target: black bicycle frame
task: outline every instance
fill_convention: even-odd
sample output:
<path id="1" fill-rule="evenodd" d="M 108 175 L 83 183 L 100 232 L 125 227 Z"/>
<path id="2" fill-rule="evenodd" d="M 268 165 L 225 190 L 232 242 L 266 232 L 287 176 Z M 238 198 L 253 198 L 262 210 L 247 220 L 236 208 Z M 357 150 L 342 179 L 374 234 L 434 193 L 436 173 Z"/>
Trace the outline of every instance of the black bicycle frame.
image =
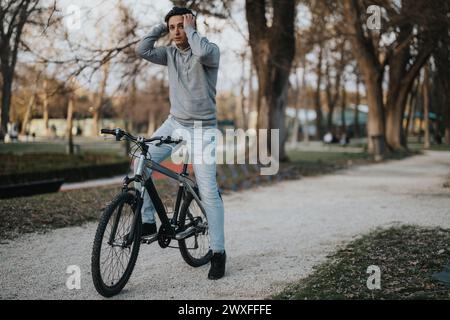
<path id="1" fill-rule="evenodd" d="M 179 187 L 174 211 L 173 222 L 176 222 L 179 213 L 182 197 L 186 188 L 189 193 L 197 202 L 204 215 L 206 216 L 206 212 L 202 204 L 201 204 L 197 186 L 193 181 L 188 178 L 187 166 L 186 162 L 183 166 L 182 173 L 178 173 L 169 169 L 150 159 L 148 159 L 146 164 L 150 169 L 154 170 L 179 182 Z M 164 206 L 154 184 L 152 177 L 151 176 L 145 181 L 144 188 L 148 193 L 162 224 L 162 228 L 166 231 L 165 235 L 171 238 L 175 237 L 176 232 L 169 219 Z M 131 232 L 126 244 L 127 246 L 131 244 L 134 238 L 134 233 L 138 218 L 138 214 L 141 214 L 141 210 L 143 205 L 143 199 L 142 192 L 139 192 L 138 201 L 136 209 L 136 213 L 133 218 Z M 135 181 L 135 177 L 126 179 L 126 184 Z"/>

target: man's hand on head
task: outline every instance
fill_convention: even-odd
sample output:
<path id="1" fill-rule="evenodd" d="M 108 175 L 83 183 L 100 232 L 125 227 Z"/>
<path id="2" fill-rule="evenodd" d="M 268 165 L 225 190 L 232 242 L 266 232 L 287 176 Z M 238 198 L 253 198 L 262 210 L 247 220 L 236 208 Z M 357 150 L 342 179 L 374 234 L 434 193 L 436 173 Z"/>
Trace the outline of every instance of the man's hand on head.
<path id="1" fill-rule="evenodd" d="M 191 14 L 186 14 L 182 16 L 184 17 L 183 18 L 184 28 L 188 27 L 186 26 L 192 26 L 190 27 L 195 28 L 195 17 Z"/>

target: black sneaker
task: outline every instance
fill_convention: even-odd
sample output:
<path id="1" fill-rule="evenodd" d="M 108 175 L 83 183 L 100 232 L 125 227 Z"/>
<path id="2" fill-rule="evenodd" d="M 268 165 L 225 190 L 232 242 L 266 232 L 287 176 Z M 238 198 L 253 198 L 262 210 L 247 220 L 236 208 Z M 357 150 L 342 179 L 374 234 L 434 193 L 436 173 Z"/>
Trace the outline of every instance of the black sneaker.
<path id="1" fill-rule="evenodd" d="M 211 266 L 208 275 L 208 279 L 215 280 L 219 279 L 223 277 L 225 272 L 226 255 L 225 251 L 222 253 L 214 253 L 211 259 Z"/>
<path id="2" fill-rule="evenodd" d="M 144 223 L 142 224 L 141 233 L 141 237 L 144 237 L 152 235 L 158 232 L 157 231 L 156 223 Z"/>
<path id="3" fill-rule="evenodd" d="M 141 238 L 150 236 L 156 233 L 157 233 L 157 228 L 156 223 L 143 223 L 141 229 Z M 128 239 L 129 234 L 130 233 L 126 234 L 125 239 Z"/>

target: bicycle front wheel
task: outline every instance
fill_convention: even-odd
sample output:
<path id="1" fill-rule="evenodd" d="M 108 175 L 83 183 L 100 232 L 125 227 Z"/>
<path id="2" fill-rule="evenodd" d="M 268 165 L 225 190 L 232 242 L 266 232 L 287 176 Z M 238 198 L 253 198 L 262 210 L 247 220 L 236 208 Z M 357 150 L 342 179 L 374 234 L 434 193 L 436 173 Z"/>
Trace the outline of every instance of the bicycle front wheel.
<path id="1" fill-rule="evenodd" d="M 136 197 L 130 193 L 121 193 L 106 207 L 101 217 L 95 236 L 92 253 L 91 268 L 94 286 L 99 293 L 107 298 L 117 294 L 121 291 L 128 281 L 134 268 L 140 248 L 141 222 L 141 215 L 139 214 L 133 241 L 129 246 L 127 243 L 127 237 L 131 230 L 137 204 Z"/>

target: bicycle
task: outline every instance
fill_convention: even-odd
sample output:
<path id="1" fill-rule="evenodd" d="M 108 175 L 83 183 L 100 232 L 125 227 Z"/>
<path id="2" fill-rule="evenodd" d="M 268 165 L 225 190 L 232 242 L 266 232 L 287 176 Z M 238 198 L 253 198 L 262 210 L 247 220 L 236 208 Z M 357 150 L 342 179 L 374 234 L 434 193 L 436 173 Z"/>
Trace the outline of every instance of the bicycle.
<path id="1" fill-rule="evenodd" d="M 149 148 L 148 143 L 175 145 L 182 143 L 182 139 L 174 140 L 169 136 L 165 137 L 161 136 L 146 139 L 142 137 L 136 137 L 118 127 L 117 129 L 101 129 L 101 133 L 114 135 L 117 142 L 126 139 L 136 146 L 136 151 L 141 150 L 134 177 L 125 176 L 121 192 L 107 205 L 102 214 L 96 232 L 92 252 L 91 267 L 93 282 L 97 292 L 106 297 L 110 297 L 119 293 L 127 283 L 136 263 L 141 244 L 150 244 L 157 241 L 161 248 L 178 248 L 185 262 L 194 268 L 207 264 L 213 255 L 209 247 L 209 232 L 205 209 L 202 204 L 197 184 L 188 174 L 188 164 L 185 162 L 180 173 L 171 170 L 152 160 L 148 152 Z M 178 187 L 173 214 L 171 219 L 157 191 L 151 176 L 146 177 L 144 173 L 145 166 L 166 176 L 177 181 Z M 149 194 L 161 223 L 156 234 L 146 237 L 141 237 L 141 210 L 143 203 L 143 197 L 145 190 Z M 138 190 L 129 184 L 133 182 L 140 182 L 142 187 Z M 170 246 L 172 240 L 178 241 L 178 247 Z"/>

